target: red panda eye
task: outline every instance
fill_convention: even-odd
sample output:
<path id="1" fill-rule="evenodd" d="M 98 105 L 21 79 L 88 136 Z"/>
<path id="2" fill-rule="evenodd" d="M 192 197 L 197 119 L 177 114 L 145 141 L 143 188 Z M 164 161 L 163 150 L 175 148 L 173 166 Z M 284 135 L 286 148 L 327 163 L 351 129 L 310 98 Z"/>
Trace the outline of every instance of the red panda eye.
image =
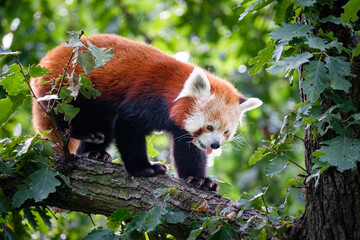
<path id="1" fill-rule="evenodd" d="M 223 133 L 226 134 L 230 133 L 229 132 L 229 130 L 227 130 Z"/>
<path id="2" fill-rule="evenodd" d="M 215 130 L 214 129 L 212 125 L 207 125 L 207 130 L 211 131 Z"/>

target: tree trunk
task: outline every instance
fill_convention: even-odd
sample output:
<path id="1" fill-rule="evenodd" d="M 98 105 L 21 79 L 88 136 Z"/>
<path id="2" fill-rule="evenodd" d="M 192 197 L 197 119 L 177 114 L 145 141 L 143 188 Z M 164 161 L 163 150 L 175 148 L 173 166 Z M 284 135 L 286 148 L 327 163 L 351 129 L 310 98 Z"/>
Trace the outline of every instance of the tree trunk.
<path id="1" fill-rule="evenodd" d="M 304 216 L 292 227 L 288 237 L 290 239 L 322 239 L 326 240 L 347 239 L 360 239 L 360 181 L 359 162 L 356 168 L 342 172 L 337 171 L 337 167 L 331 167 L 321 174 L 316 188 L 314 179 L 304 184 L 304 192 L 306 200 L 306 206 Z M 312 130 L 310 126 L 305 129 L 305 165 L 308 172 L 311 172 L 313 164 L 312 161 L 314 151 L 320 148 L 320 142 L 331 139 L 335 137 L 335 133 L 331 131 L 322 136 L 316 136 L 313 141 Z M 353 49 L 355 44 L 359 42 L 359 38 L 350 36 L 349 29 L 341 25 L 337 25 L 332 23 L 325 23 L 321 28 L 326 32 L 332 31 L 345 48 Z M 344 92 L 340 93 L 343 98 L 352 100 L 357 109 L 356 112 L 360 112 L 360 83 L 359 79 L 351 79 L 352 86 L 348 95 Z M 342 11 L 342 6 L 348 1 L 336 1 L 335 6 L 331 9 L 324 9 L 322 13 L 322 18 L 333 15 L 339 18 Z M 360 76 L 360 60 L 358 56 L 353 61 L 351 68 L 355 75 Z M 330 100 L 323 98 L 323 103 L 329 108 L 334 104 Z M 352 134 L 351 138 L 360 138 L 359 127 Z M 302 88 L 300 91 L 301 102 L 306 101 L 306 95 Z M 299 68 L 300 85 L 304 80 L 302 76 L 303 68 Z M 302 23 L 307 22 L 302 15 L 299 19 Z M 344 120 L 349 116 L 342 116 Z"/>
<path id="2" fill-rule="evenodd" d="M 180 239 L 187 239 L 191 230 L 190 223 L 194 221 L 200 221 L 207 216 L 215 216 L 217 208 L 220 211 L 226 207 L 231 207 L 235 208 L 232 215 L 237 214 L 241 207 L 235 202 L 215 192 L 205 191 L 192 187 L 182 180 L 166 175 L 148 178 L 136 178 L 129 175 L 122 165 L 103 162 L 96 160 L 83 158 L 65 159 L 60 159 L 54 167 L 70 179 L 68 184 L 63 183 L 58 187 L 56 192 L 49 195 L 47 199 L 40 203 L 35 203 L 32 201 L 26 201 L 23 206 L 46 205 L 52 206 L 73 211 L 78 211 L 91 214 L 102 214 L 106 216 L 112 215 L 114 211 L 120 208 L 127 209 L 133 216 L 140 212 L 149 210 L 155 206 L 159 206 L 163 203 L 164 197 L 154 198 L 154 191 L 159 188 L 169 188 L 179 185 L 176 189 L 177 193 L 173 193 L 167 201 L 167 206 L 175 211 L 182 211 L 186 216 L 185 222 L 178 224 L 171 224 L 165 223 L 160 226 L 165 233 L 169 233 Z M 16 190 L 16 185 L 20 184 L 22 180 L 19 176 L 18 178 L 10 178 L 0 182 L 0 186 L 6 195 L 11 196 Z M 256 219 L 260 219 L 261 215 L 256 210 L 245 210 L 242 216 L 244 222 L 256 214 Z M 197 212 L 192 209 L 192 205 L 202 201 L 206 202 L 207 206 L 205 212 Z M 239 230 L 241 223 L 233 217 L 229 217 L 226 221 L 235 231 Z M 206 239 L 210 236 L 210 231 L 204 231 L 198 239 Z M 239 232 L 238 236 L 239 240 L 247 234 Z M 254 226 L 257 221 L 254 220 L 250 228 Z M 227 212 L 224 217 L 229 214 Z"/>

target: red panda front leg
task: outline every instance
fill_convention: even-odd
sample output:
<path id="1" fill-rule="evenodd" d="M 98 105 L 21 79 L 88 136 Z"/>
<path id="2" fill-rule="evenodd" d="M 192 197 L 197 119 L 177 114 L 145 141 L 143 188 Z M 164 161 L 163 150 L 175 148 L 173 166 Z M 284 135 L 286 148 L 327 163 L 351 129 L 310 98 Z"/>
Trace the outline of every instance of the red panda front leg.
<path id="1" fill-rule="evenodd" d="M 183 179 L 188 183 L 198 188 L 213 191 L 218 191 L 219 185 L 214 181 L 206 177 L 206 172 L 207 156 L 204 150 L 202 150 L 195 146 L 192 142 L 192 138 L 187 132 L 180 129 L 172 130 L 172 156 L 178 176 Z"/>
<path id="2" fill-rule="evenodd" d="M 147 156 L 146 143 L 146 137 L 147 132 L 138 125 L 132 123 L 121 119 L 119 115 L 115 123 L 114 136 L 117 147 L 121 155 L 122 160 L 128 173 L 134 176 L 139 177 L 141 176 L 148 177 L 154 176 L 160 174 L 165 174 L 167 170 L 166 164 L 158 163 L 150 163 Z"/>

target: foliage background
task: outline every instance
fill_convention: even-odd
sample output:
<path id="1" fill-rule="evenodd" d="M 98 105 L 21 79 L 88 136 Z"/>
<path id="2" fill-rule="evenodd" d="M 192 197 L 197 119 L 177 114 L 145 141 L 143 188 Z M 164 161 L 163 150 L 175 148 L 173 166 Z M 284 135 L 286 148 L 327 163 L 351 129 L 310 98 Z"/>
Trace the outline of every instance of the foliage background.
<path id="1" fill-rule="evenodd" d="M 288 179 L 296 177 L 302 171 L 291 165 L 280 175 L 266 176 L 264 166 L 268 162 L 262 161 L 252 166 L 248 166 L 248 159 L 257 147 L 262 146 L 262 140 L 279 131 L 284 117 L 295 104 L 299 103 L 297 84 L 289 88 L 289 82 L 280 75 L 275 76 L 263 71 L 256 75 L 249 76 L 248 72 L 251 67 L 248 63 L 250 59 L 256 57 L 269 39 L 268 33 L 276 26 L 272 21 L 274 12 L 269 8 L 263 9 L 255 14 L 249 15 L 242 21 L 238 21 L 240 14 L 244 11 L 243 7 L 237 7 L 238 1 L 225 0 L 221 1 L 213 0 L 140 1 L 120 0 L 101 1 L 89 0 L 78 1 L 68 0 L 64 1 L 54 0 L 8 0 L 0 2 L 0 34 L 3 46 L 8 43 L 5 39 L 12 39 L 10 49 L 14 51 L 21 51 L 20 59 L 23 65 L 37 64 L 46 52 L 69 38 L 66 32 L 83 30 L 88 35 L 99 33 L 114 33 L 134 40 L 146 42 L 171 55 L 185 51 L 191 54 L 191 62 L 210 70 L 234 83 L 245 96 L 261 98 L 265 104 L 259 109 L 249 112 L 238 133 L 240 137 L 224 146 L 222 155 L 210 162 L 207 174 L 232 184 L 232 188 L 222 184 L 220 192 L 234 200 L 239 199 L 244 192 L 257 193 L 264 187 L 269 187 L 264 200 L 270 203 L 283 204 L 286 193 L 284 187 Z M 87 234 L 92 227 L 90 219 L 83 214 L 66 212 L 70 221 L 63 218 L 55 219 L 49 237 L 56 239 L 65 234 L 68 239 L 76 239 Z M 0 138 L 34 133 L 31 124 L 31 104 L 28 99 L 5 126 L 0 129 Z M 288 202 L 285 212 L 296 215 L 298 210 L 303 209 L 303 201 L 300 189 L 292 188 L 288 197 Z M 166 154 L 166 138 L 157 136 L 152 141 L 162 155 Z M 5 72 L 8 66 L 15 60 L 10 57 L 2 57 L 0 61 L 0 72 Z M 302 144 L 299 143 L 299 150 L 292 153 L 292 161 L 302 164 L 301 157 L 303 155 Z M 106 224 L 104 219 L 100 216 L 94 216 L 97 226 Z M 0 85 L 0 99 L 4 97 L 4 89 Z"/>

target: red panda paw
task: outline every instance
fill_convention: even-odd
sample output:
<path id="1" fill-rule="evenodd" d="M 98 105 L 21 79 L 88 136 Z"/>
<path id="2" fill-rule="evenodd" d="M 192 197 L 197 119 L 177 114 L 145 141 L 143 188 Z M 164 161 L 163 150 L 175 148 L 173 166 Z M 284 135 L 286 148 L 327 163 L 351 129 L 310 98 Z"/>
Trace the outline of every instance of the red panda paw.
<path id="1" fill-rule="evenodd" d="M 187 183 L 192 185 L 198 188 L 205 190 L 213 191 L 217 192 L 219 190 L 219 186 L 216 182 L 209 178 L 200 178 L 192 176 L 188 176 L 185 180 Z"/>
<path id="2" fill-rule="evenodd" d="M 166 173 L 168 169 L 166 165 L 161 163 L 152 163 L 149 167 L 141 169 L 131 170 L 132 169 L 127 169 L 128 172 L 132 175 L 138 177 L 150 177 Z"/>
<path id="3" fill-rule="evenodd" d="M 105 151 L 92 150 L 94 151 L 90 151 L 80 154 L 80 157 L 86 157 L 88 158 L 101 160 L 105 162 L 112 162 L 112 158 L 109 153 L 108 153 Z"/>

